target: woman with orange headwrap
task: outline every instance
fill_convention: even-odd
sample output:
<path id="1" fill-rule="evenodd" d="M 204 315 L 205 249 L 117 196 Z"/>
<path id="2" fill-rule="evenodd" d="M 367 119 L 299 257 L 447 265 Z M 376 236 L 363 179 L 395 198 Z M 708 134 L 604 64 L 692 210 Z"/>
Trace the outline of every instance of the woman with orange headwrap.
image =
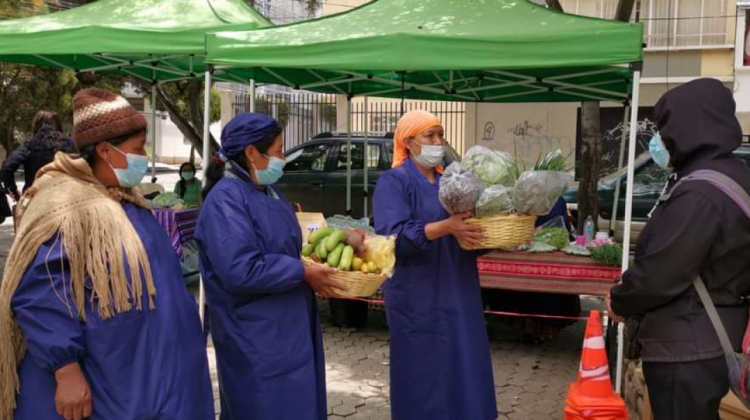
<path id="1" fill-rule="evenodd" d="M 380 235 L 397 235 L 396 246 L 397 265 L 395 275 L 383 285 L 391 337 L 391 403 L 393 420 L 491 420 L 497 418 L 495 393 L 489 345 L 485 326 L 476 259 L 477 253 L 461 250 L 456 238 L 474 245 L 482 239 L 482 229 L 463 222 L 470 214 L 450 215 L 441 205 L 438 198 L 441 167 L 445 148 L 444 130 L 438 118 L 426 111 L 413 111 L 404 115 L 397 125 L 394 143 L 394 168 L 382 175 L 377 185 L 373 203 L 375 227 Z"/>

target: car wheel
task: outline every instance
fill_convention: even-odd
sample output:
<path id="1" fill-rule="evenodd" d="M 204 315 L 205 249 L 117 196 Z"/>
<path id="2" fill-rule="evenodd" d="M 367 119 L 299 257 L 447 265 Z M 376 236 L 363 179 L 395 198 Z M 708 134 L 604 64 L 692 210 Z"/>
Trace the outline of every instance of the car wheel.
<path id="1" fill-rule="evenodd" d="M 335 326 L 343 328 L 360 328 L 366 324 L 368 316 L 368 303 L 366 302 L 340 299 L 329 299 L 329 305 L 331 314 L 332 324 Z"/>

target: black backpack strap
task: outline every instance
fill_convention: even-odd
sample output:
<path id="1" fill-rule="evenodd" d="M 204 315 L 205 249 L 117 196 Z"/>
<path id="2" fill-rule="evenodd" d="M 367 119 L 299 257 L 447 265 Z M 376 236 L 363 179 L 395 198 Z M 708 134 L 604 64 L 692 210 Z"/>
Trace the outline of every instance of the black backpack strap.
<path id="1" fill-rule="evenodd" d="M 725 355 L 732 356 L 735 352 L 730 339 L 707 289 L 706 286 L 700 276 L 694 280 L 693 284 L 696 289 L 705 309 L 716 332 Z"/>
<path id="2" fill-rule="evenodd" d="M 737 182 L 725 175 L 719 172 L 711 170 L 701 170 L 692 173 L 678 181 L 672 189 L 670 194 L 666 194 L 664 201 L 668 200 L 672 192 L 676 191 L 677 187 L 685 182 L 696 181 L 708 182 L 723 192 L 736 203 L 746 216 L 750 219 L 750 197 L 744 189 Z M 720 341 L 723 351 L 727 356 L 731 356 L 735 353 L 728 335 L 704 282 L 700 277 L 696 277 L 693 283 Z"/>
<path id="3" fill-rule="evenodd" d="M 692 173 L 678 181 L 668 194 L 663 194 L 659 201 L 665 201 L 669 199 L 671 195 L 679 186 L 685 182 L 694 181 L 702 181 L 707 182 L 713 185 L 723 192 L 738 205 L 745 215 L 750 219 L 750 197 L 741 185 L 729 177 L 719 172 L 711 170 L 700 170 Z"/>

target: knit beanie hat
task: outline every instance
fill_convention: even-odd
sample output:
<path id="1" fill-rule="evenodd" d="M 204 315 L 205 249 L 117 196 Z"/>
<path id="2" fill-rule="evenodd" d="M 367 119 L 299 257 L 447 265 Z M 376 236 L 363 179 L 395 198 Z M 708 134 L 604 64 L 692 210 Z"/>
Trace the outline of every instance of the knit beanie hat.
<path id="1" fill-rule="evenodd" d="M 74 97 L 73 102 L 74 121 L 73 134 L 74 142 L 79 150 L 83 147 L 141 131 L 147 128 L 147 120 L 121 96 L 106 90 L 94 88 L 80 90 Z"/>

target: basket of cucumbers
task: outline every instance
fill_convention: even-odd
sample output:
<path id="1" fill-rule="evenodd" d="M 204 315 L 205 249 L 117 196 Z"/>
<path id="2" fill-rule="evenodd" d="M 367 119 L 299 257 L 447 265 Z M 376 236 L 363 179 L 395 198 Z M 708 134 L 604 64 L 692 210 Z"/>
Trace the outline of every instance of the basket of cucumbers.
<path id="1" fill-rule="evenodd" d="M 326 265 L 338 270 L 330 277 L 345 286 L 346 290 L 337 291 L 342 297 L 368 297 L 375 294 L 384 281 L 392 274 L 395 264 L 395 237 L 386 237 L 374 235 L 368 235 L 360 230 L 343 230 L 328 228 L 321 228 L 309 235 L 308 242 L 302 249 L 302 260 L 304 264 Z"/>

